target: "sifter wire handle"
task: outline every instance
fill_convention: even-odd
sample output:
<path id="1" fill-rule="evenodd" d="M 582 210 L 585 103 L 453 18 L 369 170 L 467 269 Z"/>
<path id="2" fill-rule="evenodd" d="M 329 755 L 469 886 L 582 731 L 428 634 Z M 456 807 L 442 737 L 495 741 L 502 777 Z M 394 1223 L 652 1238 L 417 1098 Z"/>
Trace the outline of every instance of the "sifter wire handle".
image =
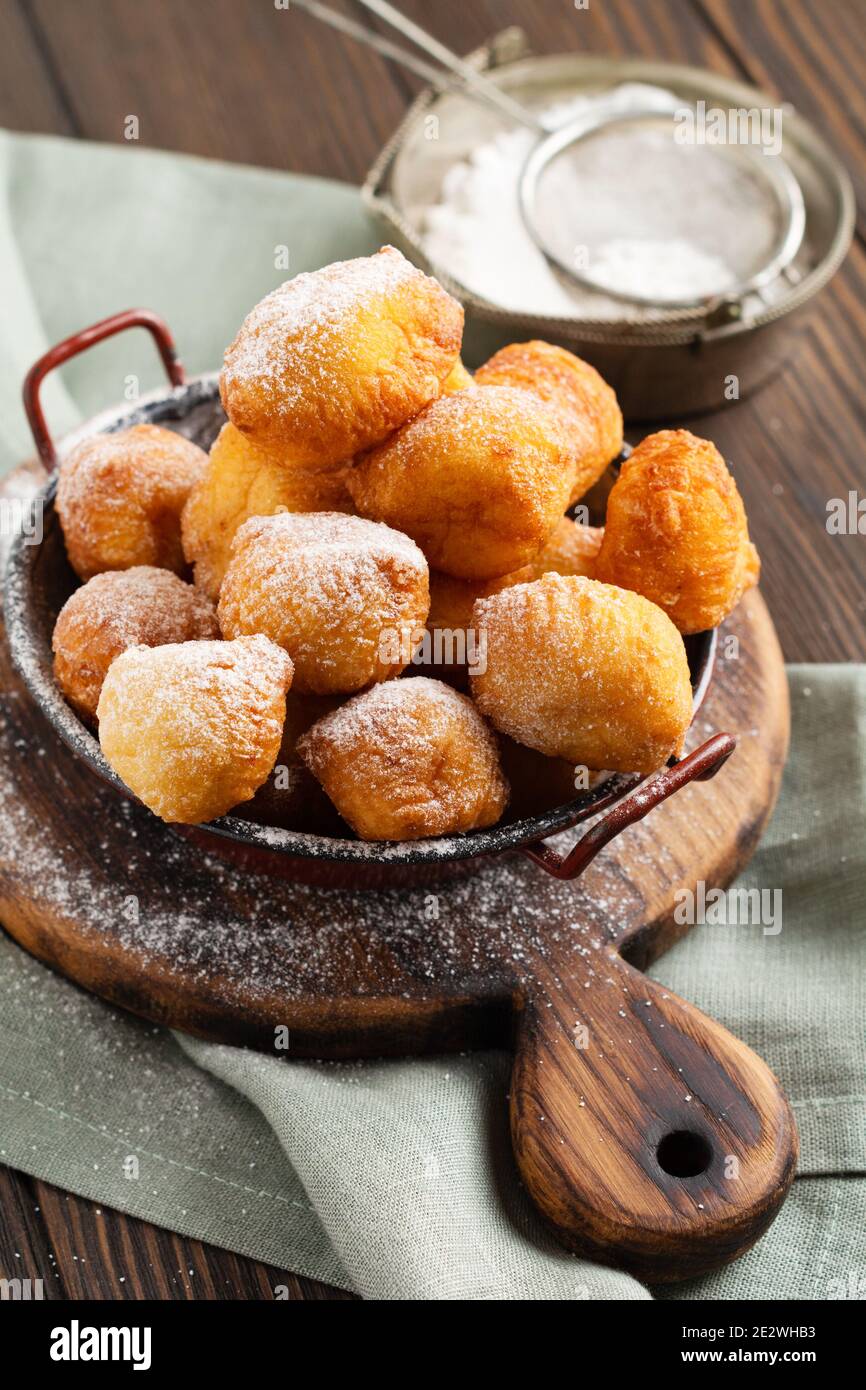
<path id="1" fill-rule="evenodd" d="M 322 22 L 380 53 L 384 57 L 414 72 L 439 90 L 457 86 L 509 119 L 531 129 L 539 136 L 547 135 L 548 129 L 535 114 L 502 91 L 474 68 L 385 0 L 358 0 L 361 5 L 441 64 L 445 71 L 428 63 L 413 53 L 316 0 L 292 0 L 295 6 L 309 13 Z"/>

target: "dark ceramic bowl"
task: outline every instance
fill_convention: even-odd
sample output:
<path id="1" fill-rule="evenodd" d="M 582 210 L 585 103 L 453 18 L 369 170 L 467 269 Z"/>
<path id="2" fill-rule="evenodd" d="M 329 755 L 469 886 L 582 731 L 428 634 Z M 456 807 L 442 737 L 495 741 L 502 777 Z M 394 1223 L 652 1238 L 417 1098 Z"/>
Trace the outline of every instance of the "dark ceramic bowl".
<path id="1" fill-rule="evenodd" d="M 648 779 L 637 774 L 608 774 L 575 798 L 526 815 L 514 814 L 492 828 L 447 837 L 398 843 L 359 841 L 347 831 L 344 839 L 258 824 L 243 817 L 243 809 L 203 826 L 173 828 L 204 847 L 254 869 L 277 873 L 297 881 L 336 887 L 384 887 L 433 881 L 472 871 L 486 857 L 520 850 L 558 878 L 574 878 L 610 839 L 690 781 L 712 777 L 733 750 L 736 741 L 729 734 L 716 734 L 688 756 Z M 38 541 L 30 540 L 34 528 L 25 525 L 12 544 L 6 572 L 5 607 L 7 634 L 13 662 L 36 703 L 66 745 L 120 795 L 135 799 L 104 759 L 97 739 L 66 703 L 53 680 L 51 638 L 58 611 L 79 583 L 68 563 L 54 500 L 57 481 L 53 476 L 32 503 L 42 523 Z M 87 346 L 127 327 L 144 326 L 153 333 L 174 386 L 99 415 L 64 440 L 59 456 L 87 436 L 149 422 L 174 429 L 207 450 L 224 422 L 216 374 L 185 380 L 166 326 L 148 311 L 128 311 L 61 343 L 35 365 L 25 382 L 25 403 L 39 454 L 50 472 L 59 460 L 41 410 L 38 388 L 47 372 Z M 715 631 L 686 638 L 696 713 L 712 679 L 716 642 Z M 599 815 L 592 826 L 565 856 L 543 841 L 548 837 Z"/>

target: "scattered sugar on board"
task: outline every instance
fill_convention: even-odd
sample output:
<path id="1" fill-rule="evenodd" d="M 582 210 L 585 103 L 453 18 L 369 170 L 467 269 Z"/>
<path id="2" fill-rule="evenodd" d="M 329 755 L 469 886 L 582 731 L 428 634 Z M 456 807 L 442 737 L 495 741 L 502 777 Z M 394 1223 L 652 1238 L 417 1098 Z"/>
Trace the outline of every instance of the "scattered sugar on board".
<path id="1" fill-rule="evenodd" d="M 554 908 L 537 894 L 538 869 L 514 857 L 495 861 L 456 883 L 377 892 L 324 891 L 244 872 L 193 847 L 145 812 L 70 764 L 70 756 L 58 747 L 42 760 L 32 735 L 15 730 L 16 701 L 3 696 L 4 727 L 0 737 L 0 842 L 5 848 L 7 891 L 38 901 L 86 935 L 117 943 L 157 969 L 175 972 L 224 998 L 325 995 L 336 970 L 350 966 L 360 995 L 393 988 L 394 960 L 404 965 L 403 992 L 407 998 L 462 990 L 471 979 L 481 992 L 506 977 L 521 979 L 552 944 L 568 940 L 590 951 L 604 949 L 640 908 L 633 890 L 612 880 L 603 911 L 593 897 L 601 877 L 596 873 L 583 885 L 562 885 Z M 33 820 L 26 788 L 36 782 L 43 796 L 79 804 L 81 832 L 73 844 L 63 842 L 68 828 Z M 125 845 L 125 872 L 116 876 L 117 845 Z M 168 902 L 163 886 L 169 881 L 174 886 Z"/>

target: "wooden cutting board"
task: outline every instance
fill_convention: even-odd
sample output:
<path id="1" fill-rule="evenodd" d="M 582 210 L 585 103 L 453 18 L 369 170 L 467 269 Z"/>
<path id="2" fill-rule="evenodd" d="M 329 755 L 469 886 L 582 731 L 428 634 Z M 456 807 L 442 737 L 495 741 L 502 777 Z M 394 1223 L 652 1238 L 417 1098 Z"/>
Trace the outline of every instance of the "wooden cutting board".
<path id="1" fill-rule="evenodd" d="M 740 746 L 713 781 L 687 787 L 607 847 L 577 883 L 561 883 L 517 855 L 489 861 L 478 873 L 448 886 L 372 893 L 321 890 L 243 871 L 201 851 L 100 782 L 57 740 L 11 669 L 5 640 L 0 645 L 0 916 L 8 932 L 39 959 L 101 997 L 154 1021 L 207 1038 L 299 1057 L 344 1058 L 501 1046 L 513 1046 L 515 1058 L 510 1100 L 514 1150 L 525 1184 L 547 1221 L 567 1246 L 655 1281 L 684 1278 L 720 1265 L 748 1248 L 772 1220 L 793 1177 L 797 1151 L 795 1123 L 777 1081 L 757 1056 L 714 1022 L 640 973 L 690 927 L 675 920 L 678 890 L 725 885 L 747 864 L 776 799 L 789 738 L 787 683 L 775 632 L 760 595 L 750 594 L 723 630 L 716 677 L 691 736 L 692 747 L 716 730 L 738 733 Z"/>

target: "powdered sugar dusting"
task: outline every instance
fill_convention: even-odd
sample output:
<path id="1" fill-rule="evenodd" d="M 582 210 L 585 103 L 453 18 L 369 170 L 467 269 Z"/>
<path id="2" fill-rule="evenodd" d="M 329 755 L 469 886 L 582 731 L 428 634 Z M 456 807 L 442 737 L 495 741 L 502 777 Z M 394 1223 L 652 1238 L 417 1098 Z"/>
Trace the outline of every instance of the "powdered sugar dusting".
<path id="1" fill-rule="evenodd" d="M 678 754 L 693 711 L 688 662 L 683 640 L 665 614 L 639 595 L 581 576 L 563 576 L 550 572 L 535 581 L 517 584 L 475 602 L 472 623 L 487 632 L 488 658 L 486 669 L 473 678 L 473 692 L 483 713 L 510 737 L 548 754 L 585 764 L 589 768 L 649 772 L 661 766 L 671 754 Z"/>
<path id="2" fill-rule="evenodd" d="M 61 610 L 52 636 L 56 678 L 67 696 L 90 719 L 95 718 L 96 706 L 105 674 L 114 659 L 127 648 L 140 644 L 148 647 L 199 640 L 217 639 L 220 635 L 215 609 L 202 592 L 167 570 L 142 565 L 121 571 L 109 571 L 96 576 L 74 592 Z"/>
<path id="3" fill-rule="evenodd" d="M 141 800 L 168 821 L 209 820 L 250 797 L 270 771 L 280 744 L 285 711 L 283 697 L 291 682 L 292 666 L 288 656 L 265 637 L 254 636 L 231 641 L 198 641 L 155 647 L 133 646 L 114 661 L 106 677 L 98 707 L 101 746 L 110 764 Z"/>
<path id="4" fill-rule="evenodd" d="M 338 513 L 281 513 L 275 516 L 251 518 L 238 529 L 220 596 L 219 617 L 225 636 L 262 631 L 289 651 L 296 664 L 297 688 L 308 692 L 352 692 L 406 663 L 413 633 L 422 628 L 429 609 L 428 568 L 423 552 L 406 536 L 385 525 Z M 395 654 L 386 653 L 382 640 L 389 633 L 395 636 Z"/>
<path id="5" fill-rule="evenodd" d="M 109 633 L 111 642 L 118 652 L 132 645 L 154 646 L 166 642 L 184 642 L 197 638 L 218 638 L 219 634 L 214 607 L 204 594 L 169 571 L 149 566 L 136 566 L 124 571 L 108 571 L 94 577 L 74 592 L 58 616 L 58 624 L 65 615 L 91 637 L 98 632 L 103 636 Z"/>
<path id="6" fill-rule="evenodd" d="M 198 445 L 173 430 L 150 424 L 137 424 L 125 430 L 89 436 L 76 445 L 63 460 L 59 472 L 58 503 L 60 507 L 85 507 L 92 498 L 95 483 L 105 483 L 105 497 L 100 493 L 100 505 L 110 500 L 112 490 L 116 490 L 124 503 L 130 500 L 123 495 L 122 483 L 133 485 L 144 506 L 166 494 L 185 492 L 202 476 L 207 464 L 207 456 Z"/>
<path id="7" fill-rule="evenodd" d="M 516 434 L 519 430 L 523 436 L 519 442 L 524 453 L 532 448 L 531 428 L 534 423 L 541 433 L 565 446 L 557 413 L 545 403 L 520 388 L 496 384 L 442 396 L 414 418 L 381 447 L 382 456 L 410 462 L 417 450 L 442 445 L 443 436 L 447 441 L 449 450 L 458 455 L 462 452 L 475 451 L 481 446 L 490 454 L 504 453 L 514 468 L 520 467 L 520 449 L 516 448 Z"/>
<path id="8" fill-rule="evenodd" d="M 316 739 L 331 748 L 345 751 L 361 745 L 373 738 L 394 736 L 395 741 L 406 742 L 409 757 L 417 752 L 421 743 L 435 739 L 445 726 L 456 721 L 466 730 L 486 735 L 486 726 L 470 701 L 445 683 L 428 677 L 418 676 L 404 681 L 381 684 L 356 697 L 326 716 L 315 725 Z M 417 717 L 418 710 L 423 710 L 427 722 L 421 723 Z"/>
<path id="9" fill-rule="evenodd" d="M 263 538 L 278 538 L 286 543 L 287 550 L 295 547 L 303 553 L 305 568 L 312 572 L 319 568 L 332 572 L 335 567 L 349 567 L 356 556 L 399 562 L 421 575 L 427 574 L 427 562 L 421 550 L 410 537 L 384 524 L 337 512 L 290 513 L 286 512 L 269 517 L 253 517 L 242 524 L 235 538 L 233 553 L 239 553 Z"/>
<path id="10" fill-rule="evenodd" d="M 497 743 L 471 701 L 440 681 L 423 676 L 376 685 L 317 722 L 298 742 L 298 753 L 332 796 L 342 814 L 365 839 L 408 840 L 492 824 L 500 818 L 507 800 L 507 786 L 500 770 Z"/>
<path id="11" fill-rule="evenodd" d="M 284 690 L 290 682 L 292 664 L 284 652 L 263 636 L 251 636 L 232 641 L 197 641 L 164 645 L 156 649 L 140 645 L 131 648 L 114 663 L 117 696 L 133 713 L 141 697 L 139 687 L 153 674 L 157 675 L 167 711 L 186 721 L 192 733 L 199 718 L 207 719 L 213 711 L 199 707 L 195 694 L 218 699 L 228 713 L 242 714 L 250 706 L 264 714 L 273 702 L 275 690 Z"/>
<path id="12" fill-rule="evenodd" d="M 345 355 L 340 336 L 359 311 L 386 297 L 421 273 L 393 247 L 387 246 L 374 256 L 334 263 L 318 271 L 301 273 L 277 288 L 256 305 L 244 321 L 241 330 L 225 354 L 224 379 L 227 386 L 278 379 L 286 406 L 291 402 L 293 388 L 297 396 L 310 390 L 309 371 L 313 370 L 326 390 L 329 371 L 335 374 Z"/>

